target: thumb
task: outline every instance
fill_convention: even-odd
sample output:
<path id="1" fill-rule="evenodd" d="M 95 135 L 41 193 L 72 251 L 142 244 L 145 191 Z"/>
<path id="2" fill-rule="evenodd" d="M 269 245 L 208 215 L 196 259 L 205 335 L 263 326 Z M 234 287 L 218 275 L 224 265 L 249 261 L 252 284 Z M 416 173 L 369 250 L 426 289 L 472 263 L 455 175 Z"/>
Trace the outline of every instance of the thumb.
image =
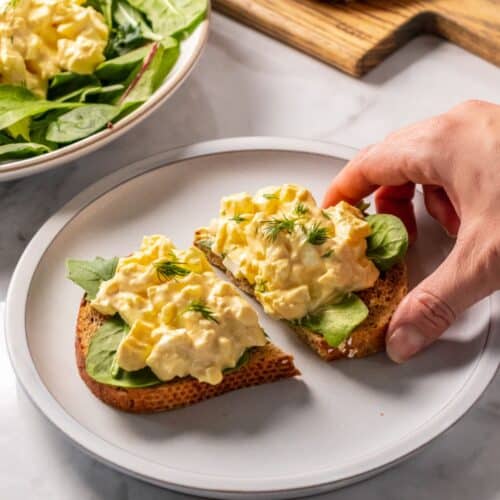
<path id="1" fill-rule="evenodd" d="M 395 362 L 402 363 L 435 341 L 453 322 L 465 309 L 491 292 L 488 282 L 492 280 L 487 275 L 488 264 L 479 256 L 475 257 L 474 249 L 471 249 L 474 240 L 470 238 L 469 242 L 457 241 L 456 245 L 445 261 L 441 264 L 435 272 L 423 281 L 405 297 L 397 309 L 390 323 L 387 334 L 387 354 Z"/>

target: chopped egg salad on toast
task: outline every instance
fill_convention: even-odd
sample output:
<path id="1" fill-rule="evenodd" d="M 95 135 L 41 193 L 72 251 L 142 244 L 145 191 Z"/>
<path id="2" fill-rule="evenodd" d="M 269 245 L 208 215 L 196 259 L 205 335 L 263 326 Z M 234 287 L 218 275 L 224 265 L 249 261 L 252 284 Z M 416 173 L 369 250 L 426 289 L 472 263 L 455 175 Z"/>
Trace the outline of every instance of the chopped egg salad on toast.
<path id="1" fill-rule="evenodd" d="M 188 376 L 212 385 L 220 383 L 226 370 L 234 369 L 243 360 L 247 350 L 266 345 L 268 341 L 258 321 L 257 314 L 234 286 L 218 278 L 201 251 L 193 247 L 186 250 L 177 250 L 169 239 L 162 235 L 145 236 L 139 250 L 127 257 L 110 261 L 98 260 L 93 262 L 68 260 L 68 277 L 84 288 L 91 307 L 106 317 L 113 318 L 114 326 L 121 324 L 124 333 L 115 347 L 116 353 L 108 369 L 117 373 L 116 386 L 123 380 L 120 371 L 140 373 L 143 380 L 145 368 L 150 374 L 148 381 L 165 382 Z M 112 379 L 114 373 L 107 373 L 105 379 L 100 378 L 99 367 L 93 366 L 99 363 L 100 336 L 98 332 L 91 343 L 87 360 L 87 371 L 99 381 Z M 87 278 L 93 274 L 103 277 L 98 284 Z"/>
<path id="2" fill-rule="evenodd" d="M 287 184 L 262 188 L 254 194 L 240 193 L 224 197 L 221 201 L 219 214 L 208 227 L 196 231 L 195 244 L 209 255 L 220 261 L 222 267 L 237 281 L 244 281 L 269 315 L 323 335 L 329 345 L 335 348 L 347 339 L 352 331 L 368 317 L 369 309 L 356 293 L 374 287 L 381 275 L 403 259 L 408 245 L 408 237 L 403 223 L 396 217 L 386 214 L 367 215 L 360 209 L 344 201 L 325 210 L 318 207 L 311 193 L 301 186 Z"/>

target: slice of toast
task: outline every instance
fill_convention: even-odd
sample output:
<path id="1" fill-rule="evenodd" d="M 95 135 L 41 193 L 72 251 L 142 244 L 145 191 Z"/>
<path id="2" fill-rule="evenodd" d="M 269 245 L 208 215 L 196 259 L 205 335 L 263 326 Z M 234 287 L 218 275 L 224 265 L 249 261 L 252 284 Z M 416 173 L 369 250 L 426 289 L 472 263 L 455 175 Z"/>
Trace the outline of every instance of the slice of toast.
<path id="1" fill-rule="evenodd" d="M 221 383 L 214 385 L 201 382 L 194 378 L 187 377 L 144 388 L 123 388 L 100 383 L 92 379 L 86 371 L 86 357 L 90 341 L 92 337 L 102 324 L 106 317 L 93 309 L 84 298 L 80 305 L 77 321 L 75 347 L 77 364 L 80 376 L 95 396 L 105 403 L 123 411 L 135 413 L 149 413 L 162 411 L 190 405 L 215 396 L 234 390 L 246 387 L 263 384 L 281 379 L 301 375 L 294 365 L 293 357 L 284 353 L 277 347 L 270 342 L 264 346 L 253 348 L 249 359 L 241 368 L 226 373 Z"/>
<path id="2" fill-rule="evenodd" d="M 290 327 L 322 358 L 327 361 L 331 361 L 341 358 L 358 358 L 367 356 L 385 349 L 385 336 L 389 322 L 396 308 L 408 291 L 407 278 L 407 268 L 405 263 L 401 262 L 386 272 L 381 274 L 373 287 L 357 293 L 369 309 L 369 314 L 365 321 L 354 330 L 346 341 L 335 348 L 329 345 L 323 336 L 306 328 L 287 322 Z M 203 243 L 210 238 L 205 229 L 198 229 L 195 234 L 194 245 L 201 249 L 206 255 L 210 263 L 224 271 L 239 288 L 250 295 L 255 296 L 253 287 L 245 278 L 236 278 L 224 266 L 221 257 L 210 251 Z"/>

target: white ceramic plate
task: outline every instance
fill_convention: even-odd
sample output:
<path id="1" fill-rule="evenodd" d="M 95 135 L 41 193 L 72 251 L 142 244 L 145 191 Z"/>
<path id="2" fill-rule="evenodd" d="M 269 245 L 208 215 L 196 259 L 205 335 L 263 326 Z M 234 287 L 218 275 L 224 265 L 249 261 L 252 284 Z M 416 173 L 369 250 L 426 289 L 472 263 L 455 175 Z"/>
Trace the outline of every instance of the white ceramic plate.
<path id="1" fill-rule="evenodd" d="M 22 177 L 49 170 L 60 165 L 77 159 L 105 145 L 118 137 L 142 121 L 174 94 L 193 69 L 200 57 L 207 40 L 209 31 L 210 5 L 207 14 L 207 19 L 200 24 L 187 39 L 180 43 L 180 56 L 176 63 L 161 86 L 143 105 L 110 128 L 92 135 L 75 143 L 58 149 L 52 152 L 28 159 L 0 163 L 0 182 Z"/>
<path id="2" fill-rule="evenodd" d="M 216 213 L 221 195 L 244 190 L 252 191 L 264 185 L 293 182 L 309 186 L 318 198 L 353 151 L 341 146 L 292 140 L 255 138 L 216 141 L 169 152 L 129 166 L 85 190 L 50 219 L 35 236 L 19 262 L 8 293 L 6 327 L 9 352 L 19 380 L 33 401 L 58 428 L 94 457 L 118 469 L 158 485 L 199 495 L 229 498 L 244 497 L 287 498 L 334 489 L 370 476 L 418 450 L 461 417 L 485 389 L 498 367 L 499 335 L 492 335 L 497 325 L 492 312 L 500 310 L 490 297 L 469 310 L 432 349 L 406 365 L 397 367 L 382 354 L 361 360 L 325 363 L 300 343 L 286 327 L 261 315 L 262 323 L 274 342 L 294 355 L 303 377 L 235 392 L 188 408 L 151 416 L 127 415 L 107 407 L 94 397 L 78 377 L 74 356 L 74 326 L 81 291 L 65 278 L 64 260 L 68 257 L 85 258 L 126 254 L 138 246 L 144 234 L 165 232 L 181 247 L 191 244 L 194 229 L 207 223 Z M 425 215 L 421 199 L 416 200 L 421 224 L 420 240 L 408 256 L 412 283 L 431 272 L 450 249 L 450 242 L 436 224 Z"/>

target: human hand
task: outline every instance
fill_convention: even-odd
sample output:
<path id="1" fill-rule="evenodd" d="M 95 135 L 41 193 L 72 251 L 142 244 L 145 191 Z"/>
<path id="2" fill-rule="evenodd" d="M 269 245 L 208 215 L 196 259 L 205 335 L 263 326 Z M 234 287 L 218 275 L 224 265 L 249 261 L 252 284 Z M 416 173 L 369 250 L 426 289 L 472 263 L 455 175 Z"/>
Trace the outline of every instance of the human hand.
<path id="1" fill-rule="evenodd" d="M 394 214 L 402 218 L 408 229 L 411 241 L 415 240 L 417 231 L 412 202 L 416 183 L 423 186 L 425 205 L 428 211 L 456 241 L 452 251 L 434 273 L 425 279 L 401 302 L 390 323 L 387 334 L 387 353 L 395 362 L 403 362 L 435 341 L 466 308 L 500 288 L 500 106 L 486 102 L 468 101 L 443 114 L 418 123 L 391 134 L 382 142 L 364 149 L 345 167 L 328 188 L 323 205 L 327 207 L 343 200 L 355 203 L 376 190 L 375 199 L 377 211 Z"/>

